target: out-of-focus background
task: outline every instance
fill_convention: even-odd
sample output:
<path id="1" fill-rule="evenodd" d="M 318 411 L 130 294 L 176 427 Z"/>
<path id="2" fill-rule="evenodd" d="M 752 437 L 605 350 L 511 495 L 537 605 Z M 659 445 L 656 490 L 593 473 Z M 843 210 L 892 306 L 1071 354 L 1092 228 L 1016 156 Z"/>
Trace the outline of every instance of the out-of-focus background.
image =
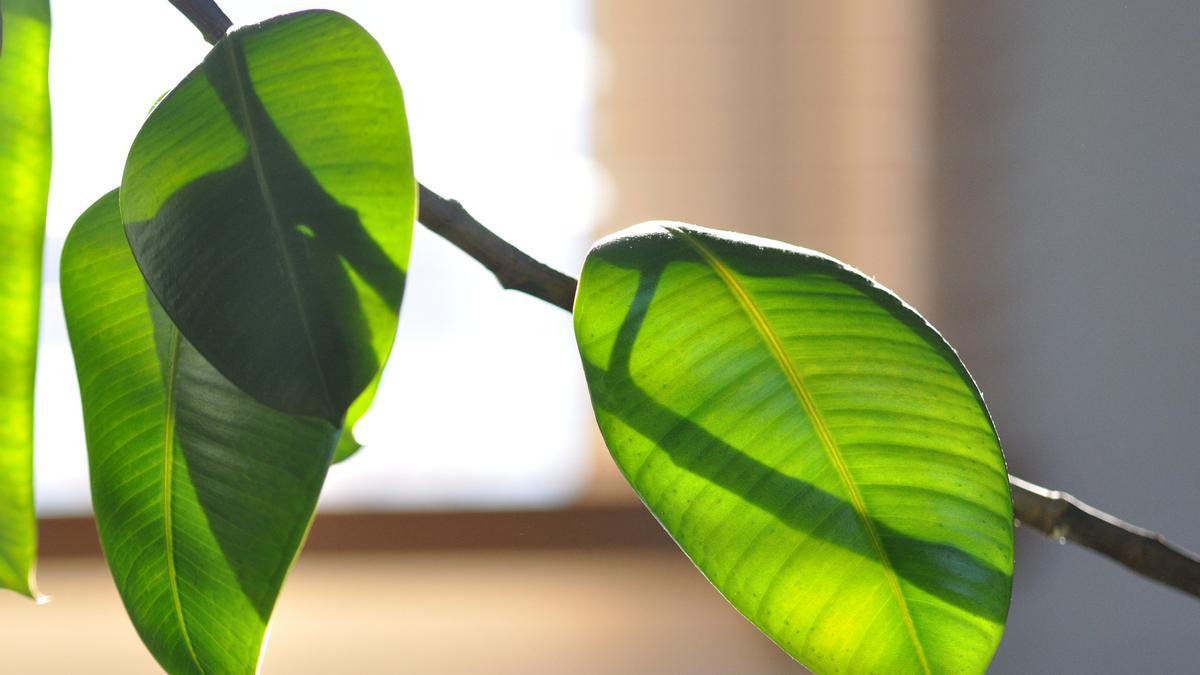
<path id="1" fill-rule="evenodd" d="M 387 50 L 406 90 L 419 177 L 535 256 L 573 273 L 597 235 L 646 219 L 667 218 L 770 236 L 828 252 L 872 274 L 923 311 L 959 350 L 988 400 L 1015 474 L 1077 496 L 1194 549 L 1200 547 L 1200 449 L 1195 443 L 1200 309 L 1200 5 L 1187 0 L 1141 4 L 1109 0 L 997 3 L 740 0 L 326 1 L 369 28 Z M 566 313 L 495 286 L 489 275 L 448 245 L 419 229 L 396 349 L 373 414 L 358 428 L 369 447 L 332 471 L 312 539 L 281 595 L 263 668 L 265 673 L 774 673 L 800 670 L 731 609 L 682 556 L 624 487 L 597 440 Z M 12 595 L 0 595 L 0 652 L 6 672 L 155 672 L 126 619 L 94 542 L 78 398 L 58 300 L 57 255 L 70 223 L 92 200 L 117 184 L 127 147 L 153 101 L 201 59 L 207 46 L 166 1 L 136 3 L 55 2 L 52 72 L 55 141 L 39 383 L 37 486 L 43 519 L 40 586 L 55 599 L 42 608 Z M 1127 573 L 1106 559 L 1020 529 L 1009 627 L 991 670 L 997 673 L 1195 672 L 1200 669 L 1200 602 Z M 234 21 L 251 22 L 308 5 L 284 0 L 225 0 Z"/>

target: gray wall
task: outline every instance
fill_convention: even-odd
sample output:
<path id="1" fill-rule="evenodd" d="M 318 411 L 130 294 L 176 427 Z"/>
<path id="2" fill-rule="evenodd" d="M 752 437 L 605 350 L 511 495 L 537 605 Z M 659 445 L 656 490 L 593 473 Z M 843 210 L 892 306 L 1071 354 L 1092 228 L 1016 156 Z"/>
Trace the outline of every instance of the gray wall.
<path id="1" fill-rule="evenodd" d="M 938 4 L 934 71 L 937 75 L 935 115 L 939 298 L 935 320 L 971 367 L 992 409 L 1014 473 L 1049 487 L 1060 488 L 1136 524 L 1152 527 L 1192 550 L 1200 549 L 1200 444 L 1197 440 L 1200 325 L 1200 69 L 1200 2 L 1102 2 L 944 3 Z M 1014 596 L 1007 633 L 993 666 L 994 673 L 1052 673 L 1200 672 L 1200 601 L 1129 574 L 1116 564 L 1073 546 L 1062 547 L 1028 531 L 1019 531 Z"/>

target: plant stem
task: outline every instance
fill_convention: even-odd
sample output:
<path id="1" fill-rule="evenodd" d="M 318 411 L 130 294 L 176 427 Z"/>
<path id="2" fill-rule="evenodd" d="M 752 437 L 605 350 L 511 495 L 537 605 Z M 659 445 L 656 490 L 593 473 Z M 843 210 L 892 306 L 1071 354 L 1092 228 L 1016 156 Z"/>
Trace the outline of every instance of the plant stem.
<path id="1" fill-rule="evenodd" d="M 577 285 L 577 280 L 538 261 L 493 233 L 471 216 L 459 202 L 443 198 L 423 185 L 419 185 L 419 220 L 428 229 L 439 235 L 465 252 L 494 274 L 503 288 L 521 291 L 571 312 Z"/>
<path id="2" fill-rule="evenodd" d="M 1010 475 L 1015 519 L 1020 523 L 1033 528 L 1054 539 L 1070 541 L 1106 556 L 1142 575 L 1200 598 L 1200 557 L 1169 544 L 1160 534 L 1134 526 L 1063 493 L 1046 489 Z M 574 296 L 577 281 L 542 264 L 499 237 L 472 218 L 457 202 L 446 200 L 422 185 L 420 220 L 429 229 L 443 236 L 493 272 L 505 288 L 514 288 L 570 311 L 571 303 L 563 300 Z M 511 280 L 519 280 L 520 285 L 513 285 Z"/>
<path id="3" fill-rule="evenodd" d="M 1137 573 L 1200 598 L 1200 559 L 1194 554 L 1174 546 L 1158 533 L 1128 524 L 1065 493 L 1045 489 L 1010 474 L 1015 514 L 1020 522 L 1060 541 L 1069 541 L 1091 549 L 1111 558 Z"/>
<path id="4" fill-rule="evenodd" d="M 1111 558 L 1137 573 L 1200 598 L 1200 557 L 1170 544 L 1160 534 L 1134 526 L 1082 502 L 1068 494 L 1046 489 L 1010 475 L 1015 519 L 1020 523 L 1031 527 L 1056 540 L 1072 542 Z M 469 214 L 458 202 L 446 199 L 421 184 L 419 221 L 426 227 L 465 252 L 494 274 L 502 287 L 523 292 L 571 312 L 578 281 L 540 262 L 498 236 Z M 208 42 L 215 44 L 227 31 L 232 23 L 213 0 L 168 0 L 198 28 Z"/>
<path id="5" fill-rule="evenodd" d="M 211 44 L 216 44 L 227 32 L 232 25 L 231 21 L 213 0 L 169 0 L 201 33 L 206 41 Z"/>

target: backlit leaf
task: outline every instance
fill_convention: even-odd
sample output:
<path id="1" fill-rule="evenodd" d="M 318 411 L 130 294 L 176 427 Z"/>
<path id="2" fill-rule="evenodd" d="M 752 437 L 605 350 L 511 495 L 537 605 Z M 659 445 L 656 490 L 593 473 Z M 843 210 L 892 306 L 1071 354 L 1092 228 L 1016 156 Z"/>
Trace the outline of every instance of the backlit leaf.
<path id="1" fill-rule="evenodd" d="M 253 673 L 258 662 L 264 632 L 282 582 L 302 544 L 339 434 L 326 420 L 289 416 L 255 401 L 214 370 L 172 324 L 145 285 L 123 234 L 116 190 L 93 205 L 72 228 L 62 255 L 63 303 L 79 380 L 85 420 L 93 505 L 104 552 L 123 602 L 142 640 L 165 669 L 173 673 Z"/>
<path id="2" fill-rule="evenodd" d="M 121 189 L 121 214 L 140 269 L 168 314 L 204 357 L 229 379 L 258 400 L 288 413 L 321 417 L 337 426 L 382 368 L 393 343 L 411 240 L 416 194 L 402 93 L 390 64 L 375 40 L 352 20 L 330 11 L 310 11 L 281 17 L 231 33 L 154 109 L 136 138 L 128 156 Z"/>
<path id="3" fill-rule="evenodd" d="M 788 652 L 816 672 L 938 673 L 983 672 L 999 642 L 1008 609 L 1013 559 L 1011 500 L 1003 456 L 984 402 L 952 349 L 916 312 L 860 274 L 823 255 L 774 242 L 671 223 L 648 223 L 597 243 L 585 263 L 575 307 L 576 332 L 599 425 L 615 460 L 636 491 L 692 560 L 734 606 Z"/>
<path id="4" fill-rule="evenodd" d="M 43 239 L 51 161 L 48 79 L 48 54 L 50 35 L 50 18 L 47 0 L 0 0 L 2 31 L 0 38 L 0 586 L 33 596 L 32 578 L 36 549 L 36 530 L 32 480 L 33 396 L 36 363 Z"/>

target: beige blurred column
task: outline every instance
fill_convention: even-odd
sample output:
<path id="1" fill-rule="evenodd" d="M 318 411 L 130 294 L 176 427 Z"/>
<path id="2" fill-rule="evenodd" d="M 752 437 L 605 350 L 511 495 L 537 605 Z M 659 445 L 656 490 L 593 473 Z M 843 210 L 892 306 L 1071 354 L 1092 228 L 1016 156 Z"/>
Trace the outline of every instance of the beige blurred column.
<path id="1" fill-rule="evenodd" d="M 927 255 L 930 245 L 928 182 L 930 167 L 929 0 L 841 0 L 825 2 L 786 0 L 594 0 L 595 29 L 605 58 L 597 104 L 595 149 L 612 187 L 612 201 L 601 227 L 605 233 L 648 219 L 671 219 L 768 236 L 829 253 L 865 271 L 926 312 L 933 297 Z M 592 499 L 623 498 L 630 494 L 599 442 Z"/>

